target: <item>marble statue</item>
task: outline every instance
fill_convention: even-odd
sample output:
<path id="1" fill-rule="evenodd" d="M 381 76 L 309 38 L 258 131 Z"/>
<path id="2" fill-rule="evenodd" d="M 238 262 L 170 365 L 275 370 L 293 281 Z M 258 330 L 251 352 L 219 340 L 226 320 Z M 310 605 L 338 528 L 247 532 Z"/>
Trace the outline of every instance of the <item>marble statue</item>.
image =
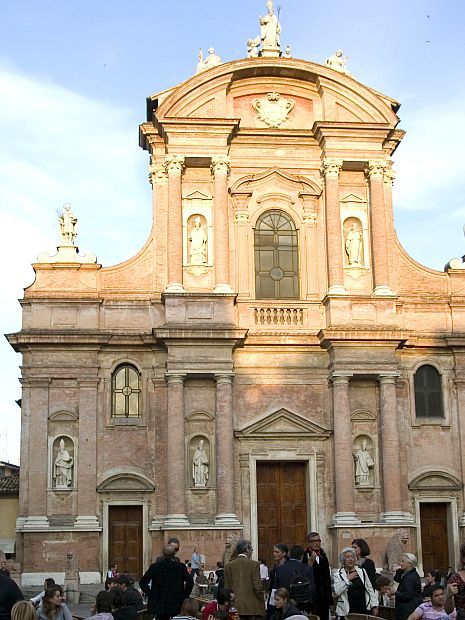
<path id="1" fill-rule="evenodd" d="M 349 56 L 343 57 L 343 50 L 339 50 L 334 54 L 333 54 L 328 58 L 326 59 L 325 66 L 326 66 L 342 73 L 349 74 L 346 68 L 346 64 Z"/>
<path id="2" fill-rule="evenodd" d="M 370 468 L 374 468 L 374 461 L 370 455 L 367 450 L 367 443 L 365 439 L 363 439 L 361 447 L 354 455 L 355 462 L 356 466 L 355 473 L 355 482 L 357 486 L 370 486 L 369 473 L 370 475 Z"/>
<path id="3" fill-rule="evenodd" d="M 292 58 L 291 46 L 290 45 L 286 45 L 284 55 L 282 55 L 286 58 Z"/>
<path id="4" fill-rule="evenodd" d="M 217 66 L 221 64 L 221 60 L 219 56 L 215 53 L 215 49 L 211 46 L 208 50 L 208 55 L 204 60 L 203 56 L 203 52 L 201 48 L 199 49 L 198 58 L 199 59 L 196 68 L 196 74 L 206 70 Z"/>
<path id="5" fill-rule="evenodd" d="M 259 56 L 260 36 L 258 36 L 254 39 L 248 39 L 247 42 L 247 56 L 250 58 L 254 58 Z"/>
<path id="6" fill-rule="evenodd" d="M 60 439 L 60 447 L 54 462 L 53 473 L 53 478 L 55 481 L 55 488 L 68 488 L 72 486 L 74 460 L 65 448 L 64 438 Z"/>
<path id="7" fill-rule="evenodd" d="M 63 210 L 58 213 L 59 217 L 59 221 L 60 229 L 61 240 L 64 245 L 74 245 L 74 241 L 77 235 L 75 231 L 77 220 L 76 216 L 72 212 L 70 204 L 65 204 Z"/>
<path id="8" fill-rule="evenodd" d="M 192 474 L 195 487 L 206 487 L 208 481 L 209 473 L 209 461 L 208 456 L 204 448 L 204 441 L 200 439 L 198 447 L 195 452 L 193 457 L 192 466 Z"/>
<path id="9" fill-rule="evenodd" d="M 198 215 L 194 220 L 194 226 L 191 231 L 188 238 L 191 243 L 190 248 L 190 265 L 203 265 L 207 263 L 207 236 L 201 224 L 201 220 Z"/>
<path id="10" fill-rule="evenodd" d="M 280 40 L 281 26 L 277 16 L 274 13 L 273 4 L 272 0 L 267 1 L 268 14 L 264 16 L 259 16 L 260 28 L 260 36 L 263 48 L 280 48 Z"/>
<path id="11" fill-rule="evenodd" d="M 363 236 L 360 230 L 358 230 L 355 223 L 352 223 L 351 227 L 347 234 L 345 242 L 345 249 L 348 259 L 349 265 L 361 265 L 363 260 Z"/>
<path id="12" fill-rule="evenodd" d="M 410 538 L 409 533 L 405 528 L 399 528 L 393 534 L 388 544 L 386 551 L 386 559 L 385 568 L 389 571 L 395 572 L 399 568 L 402 555 L 407 551 L 407 544 Z"/>
<path id="13" fill-rule="evenodd" d="M 237 542 L 237 538 L 234 535 L 230 534 L 225 538 L 225 548 L 223 552 L 222 560 L 224 565 L 231 560 L 235 550 Z"/>
<path id="14" fill-rule="evenodd" d="M 444 270 L 446 271 L 450 269 L 459 270 L 464 270 L 465 268 L 465 257 L 464 255 L 461 259 L 459 258 L 452 258 L 445 266 Z M 464 236 L 465 234 L 465 224 L 463 228 Z"/>

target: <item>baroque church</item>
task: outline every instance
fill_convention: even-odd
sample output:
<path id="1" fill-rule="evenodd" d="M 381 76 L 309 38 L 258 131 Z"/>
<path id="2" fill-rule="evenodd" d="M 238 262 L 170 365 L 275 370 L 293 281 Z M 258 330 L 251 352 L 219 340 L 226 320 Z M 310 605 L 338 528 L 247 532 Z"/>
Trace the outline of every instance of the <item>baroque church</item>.
<path id="1" fill-rule="evenodd" d="M 406 254 L 395 234 L 392 203 L 393 155 L 404 135 L 397 114 L 400 103 L 358 82 L 347 70 L 340 50 L 323 65 L 292 57 L 291 49 L 281 50 L 279 21 L 269 1 L 268 14 L 260 18 L 260 36 L 248 42 L 247 58 L 222 63 L 212 48 L 199 62 L 196 75 L 147 99 L 147 120 L 140 125 L 140 146 L 148 152 L 154 223 L 147 242 L 131 260 L 104 268 L 93 255 L 81 256 L 75 244 L 76 217 L 67 205 L 60 217 L 60 244 L 54 256 L 42 254 L 34 265 L 35 279 L 22 298 L 22 330 L 7 337 L 12 347 L 22 354 L 22 437 L 17 556 L 22 565 L 23 585 L 41 584 L 48 575 L 62 581 L 68 550 L 77 553 L 81 583 L 100 583 L 110 562 L 138 578 L 170 535 L 181 539 L 181 556 L 188 557 L 197 545 L 210 568 L 220 559 L 227 535 L 251 539 L 256 556 L 270 559 L 273 543 L 305 544 L 307 531 L 318 530 L 335 567 L 338 550 L 359 536 L 368 540 L 376 567 L 384 567 L 387 544 L 401 532 L 423 569 L 454 567 L 465 521 L 463 417 L 465 413 L 465 264 L 456 258 L 441 272 L 421 266 Z"/>

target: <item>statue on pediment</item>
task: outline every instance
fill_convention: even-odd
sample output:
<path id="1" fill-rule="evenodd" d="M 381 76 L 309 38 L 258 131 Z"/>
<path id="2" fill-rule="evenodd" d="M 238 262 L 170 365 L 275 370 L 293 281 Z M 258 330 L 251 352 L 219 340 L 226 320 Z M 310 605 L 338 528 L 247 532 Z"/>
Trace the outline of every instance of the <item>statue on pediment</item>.
<path id="1" fill-rule="evenodd" d="M 281 26 L 277 16 L 274 12 L 273 4 L 272 0 L 268 0 L 267 4 L 268 14 L 264 16 L 259 16 L 260 28 L 260 35 L 263 48 L 280 48 L 280 40 Z"/>
<path id="2" fill-rule="evenodd" d="M 350 75 L 347 69 L 346 70 L 346 65 L 348 60 L 348 56 L 344 57 L 343 54 L 343 50 L 336 50 L 336 52 L 326 59 L 325 66 L 333 69 L 339 72 Z"/>

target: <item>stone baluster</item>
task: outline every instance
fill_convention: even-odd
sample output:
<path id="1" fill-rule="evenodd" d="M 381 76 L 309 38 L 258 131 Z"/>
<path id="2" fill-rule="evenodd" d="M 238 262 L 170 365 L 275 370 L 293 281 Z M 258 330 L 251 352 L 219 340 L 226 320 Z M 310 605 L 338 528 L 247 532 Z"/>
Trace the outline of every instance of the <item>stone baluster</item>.
<path id="1" fill-rule="evenodd" d="M 402 511 L 401 483 L 402 479 L 399 456 L 399 437 L 396 386 L 396 373 L 379 375 L 380 389 L 380 413 L 381 423 L 380 434 L 382 441 L 381 447 L 382 461 L 382 474 L 384 505 L 384 511 L 381 516 L 381 521 L 389 523 L 410 523 L 414 521 L 411 515 Z"/>
<path id="2" fill-rule="evenodd" d="M 373 292 L 377 295 L 393 295 L 389 283 L 388 261 L 386 252 L 387 240 L 386 221 L 383 178 L 389 162 L 383 160 L 369 161 L 365 171 L 369 186 L 371 225 L 372 254 L 373 260 L 374 281 L 375 287 Z"/>
<path id="3" fill-rule="evenodd" d="M 181 180 L 185 162 L 185 158 L 180 155 L 167 155 L 165 159 L 168 177 L 168 283 L 167 292 L 185 291 L 182 285 L 183 275 L 183 254 L 182 231 L 182 184 Z"/>
<path id="4" fill-rule="evenodd" d="M 215 270 L 215 292 L 226 293 L 231 292 L 229 264 L 230 260 L 229 251 L 229 228 L 228 205 L 228 178 L 230 166 L 230 159 L 226 156 L 218 156 L 212 157 L 211 164 L 211 171 L 214 178 L 214 248 Z"/>
<path id="5" fill-rule="evenodd" d="M 352 450 L 352 434 L 349 398 L 349 380 L 352 375 L 346 374 L 333 373 L 332 377 L 333 391 L 333 409 L 334 443 L 335 486 L 336 502 L 336 512 L 333 517 L 333 525 L 351 525 L 360 523 L 355 514 L 354 485 L 354 466 Z"/>
<path id="6" fill-rule="evenodd" d="M 340 208 L 339 187 L 339 176 L 343 161 L 342 159 L 324 158 L 322 167 L 322 171 L 325 181 L 326 236 L 328 271 L 328 294 L 345 294 L 343 271 L 343 247 Z"/>
<path id="7" fill-rule="evenodd" d="M 185 491 L 186 485 L 185 445 L 184 419 L 184 374 L 167 374 L 166 378 L 168 386 L 167 411 L 167 475 L 166 479 L 167 513 L 164 525 L 165 528 L 185 527 L 190 524 L 185 513 L 186 509 Z"/>
<path id="8" fill-rule="evenodd" d="M 234 493 L 234 442 L 233 419 L 232 386 L 233 374 L 217 374 L 216 379 L 216 424 L 215 428 L 216 438 L 216 478 L 217 512 L 215 523 L 226 526 L 237 526 L 239 522 L 235 514 Z"/>

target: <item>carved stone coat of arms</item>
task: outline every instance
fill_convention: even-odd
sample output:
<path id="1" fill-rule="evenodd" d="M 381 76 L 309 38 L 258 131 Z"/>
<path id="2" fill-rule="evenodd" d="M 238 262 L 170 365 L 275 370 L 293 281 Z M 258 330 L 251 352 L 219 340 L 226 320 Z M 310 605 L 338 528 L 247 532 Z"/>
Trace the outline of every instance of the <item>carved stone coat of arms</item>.
<path id="1" fill-rule="evenodd" d="M 283 98 L 278 92 L 271 92 L 261 99 L 254 99 L 252 103 L 253 107 L 257 112 L 257 117 L 271 128 L 278 128 L 283 122 L 287 120 L 295 104 L 294 100 Z"/>

